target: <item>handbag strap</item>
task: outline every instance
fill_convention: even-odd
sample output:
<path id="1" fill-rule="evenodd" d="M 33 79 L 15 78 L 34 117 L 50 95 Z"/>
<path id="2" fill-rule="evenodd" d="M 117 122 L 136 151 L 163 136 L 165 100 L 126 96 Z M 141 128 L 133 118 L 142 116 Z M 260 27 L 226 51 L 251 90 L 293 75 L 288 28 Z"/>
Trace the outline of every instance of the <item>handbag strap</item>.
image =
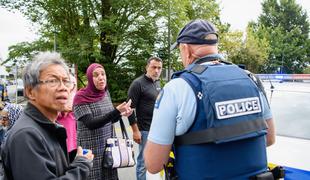
<path id="1" fill-rule="evenodd" d="M 123 138 L 125 139 L 129 139 L 128 136 L 124 123 L 121 117 L 120 120 L 119 120 L 122 133 Z"/>
<path id="2" fill-rule="evenodd" d="M 115 138 L 116 136 L 115 127 L 114 129 L 114 124 L 112 122 L 111 127 L 112 134 L 111 132 L 111 138 Z"/>

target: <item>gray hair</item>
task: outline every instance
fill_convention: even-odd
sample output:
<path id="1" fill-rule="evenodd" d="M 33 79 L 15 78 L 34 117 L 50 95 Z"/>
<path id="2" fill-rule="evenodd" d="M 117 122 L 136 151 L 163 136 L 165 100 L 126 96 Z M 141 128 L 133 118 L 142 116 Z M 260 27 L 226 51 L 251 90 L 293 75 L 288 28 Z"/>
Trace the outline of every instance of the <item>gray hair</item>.
<path id="1" fill-rule="evenodd" d="M 39 80 L 41 72 L 46 68 L 51 65 L 58 65 L 62 66 L 67 72 L 69 76 L 69 69 L 64 60 L 59 53 L 46 51 L 47 52 L 41 52 L 36 55 L 33 57 L 33 61 L 26 65 L 23 72 L 22 78 L 23 78 L 24 85 L 25 89 L 26 87 L 30 87 L 34 88 L 35 87 L 39 84 L 40 80 Z"/>

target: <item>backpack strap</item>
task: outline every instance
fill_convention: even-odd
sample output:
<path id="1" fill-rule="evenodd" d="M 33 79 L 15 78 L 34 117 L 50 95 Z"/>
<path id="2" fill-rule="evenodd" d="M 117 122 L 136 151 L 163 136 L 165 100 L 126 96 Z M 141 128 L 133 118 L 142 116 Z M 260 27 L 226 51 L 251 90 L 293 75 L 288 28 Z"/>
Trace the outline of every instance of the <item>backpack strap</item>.
<path id="1" fill-rule="evenodd" d="M 172 78 L 181 78 L 187 82 L 190 86 L 193 91 L 196 98 L 197 106 L 195 114 L 195 119 L 190 128 L 188 129 L 191 129 L 194 124 L 194 123 L 197 118 L 199 109 L 198 106 L 204 105 L 202 100 L 203 96 L 202 91 L 201 82 L 199 78 L 192 73 L 200 73 L 204 72 L 207 68 L 207 66 L 205 66 L 197 64 L 193 64 L 184 70 L 177 72 L 173 74 Z"/>

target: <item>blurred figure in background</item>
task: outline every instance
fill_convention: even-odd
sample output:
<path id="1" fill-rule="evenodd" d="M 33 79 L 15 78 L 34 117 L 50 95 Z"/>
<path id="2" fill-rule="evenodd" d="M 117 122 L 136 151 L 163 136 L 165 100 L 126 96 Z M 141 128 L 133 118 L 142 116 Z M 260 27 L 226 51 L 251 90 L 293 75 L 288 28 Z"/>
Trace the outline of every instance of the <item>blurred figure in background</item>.
<path id="1" fill-rule="evenodd" d="M 6 134 L 8 130 L 10 130 L 15 123 L 16 120 L 18 119 L 22 112 L 23 108 L 22 106 L 17 104 L 5 102 L 1 102 L 0 109 L 0 140 L 1 144 L 4 139 L 5 135 Z"/>
<path id="2" fill-rule="evenodd" d="M 5 103 L 5 105 L 2 111 L 3 113 L 7 115 L 9 123 L 8 124 L 8 129 L 6 130 L 10 130 L 12 128 L 16 121 L 20 116 L 22 114 L 23 108 L 21 105 L 12 103 Z"/>
<path id="3" fill-rule="evenodd" d="M 9 123 L 8 118 L 8 113 L 5 112 L 1 110 L 0 115 L 0 145 L 1 145 L 4 139 L 5 134 L 6 134 Z"/>
<path id="4" fill-rule="evenodd" d="M 7 91 L 7 85 L 1 78 L 0 83 L 0 101 L 5 102 L 10 102 Z"/>

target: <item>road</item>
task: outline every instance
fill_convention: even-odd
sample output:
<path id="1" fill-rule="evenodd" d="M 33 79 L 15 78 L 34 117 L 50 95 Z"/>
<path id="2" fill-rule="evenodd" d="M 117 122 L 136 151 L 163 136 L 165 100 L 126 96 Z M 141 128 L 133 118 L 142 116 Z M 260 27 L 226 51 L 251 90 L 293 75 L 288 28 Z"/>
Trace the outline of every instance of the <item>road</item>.
<path id="1" fill-rule="evenodd" d="M 281 83 L 277 82 L 264 82 L 265 89 L 267 93 L 268 100 L 269 100 L 275 121 L 277 134 L 280 135 L 310 139 L 310 133 L 309 129 L 310 125 L 309 117 L 310 107 L 310 83 L 286 82 Z M 275 88 L 271 94 L 271 85 Z"/>
<path id="2" fill-rule="evenodd" d="M 267 148 L 268 162 L 274 163 L 279 165 L 291 167 L 310 171 L 310 157 L 309 153 L 310 145 L 310 133 L 309 129 L 310 125 L 309 117 L 310 107 L 310 83 L 286 82 L 281 83 L 277 82 L 264 82 L 265 89 L 266 89 L 269 102 L 271 102 L 271 108 L 275 122 L 276 132 L 277 135 L 275 144 Z M 271 94 L 271 85 L 275 87 Z"/>

